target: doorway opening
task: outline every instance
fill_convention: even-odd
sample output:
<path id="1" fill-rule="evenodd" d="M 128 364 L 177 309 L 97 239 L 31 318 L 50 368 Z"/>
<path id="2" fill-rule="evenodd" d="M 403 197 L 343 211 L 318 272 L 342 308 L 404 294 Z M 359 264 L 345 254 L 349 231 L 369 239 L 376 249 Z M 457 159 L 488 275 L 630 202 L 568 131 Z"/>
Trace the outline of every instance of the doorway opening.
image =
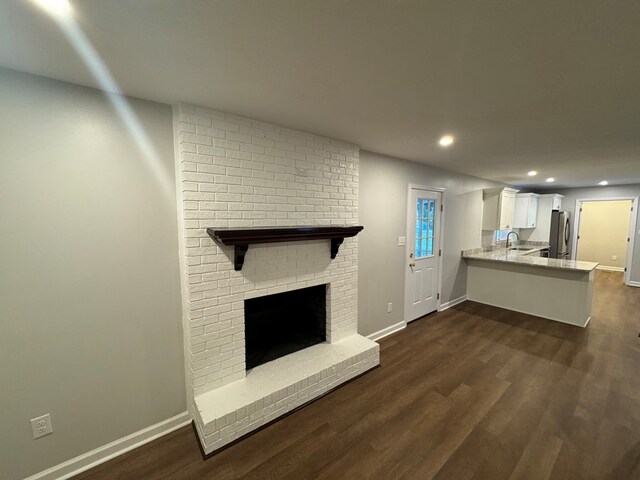
<path id="1" fill-rule="evenodd" d="M 576 201 L 575 233 L 572 252 L 574 260 L 600 263 L 597 269 L 618 272 L 623 272 L 624 283 L 629 284 L 632 261 L 636 214 L 637 208 L 637 198 L 613 198 L 609 199 L 581 199 Z"/>

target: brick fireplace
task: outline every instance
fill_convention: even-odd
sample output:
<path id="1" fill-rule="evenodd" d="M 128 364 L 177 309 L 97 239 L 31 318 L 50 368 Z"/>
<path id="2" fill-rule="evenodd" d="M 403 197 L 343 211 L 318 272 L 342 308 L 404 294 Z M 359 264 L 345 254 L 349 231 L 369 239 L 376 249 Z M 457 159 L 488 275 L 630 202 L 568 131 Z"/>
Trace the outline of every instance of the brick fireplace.
<path id="1" fill-rule="evenodd" d="M 358 171 L 359 149 L 346 143 L 182 103 L 176 108 L 175 117 L 181 216 L 181 251 L 186 367 L 190 408 L 205 452 L 210 453 L 378 364 L 379 356 L 377 344 L 357 334 L 357 238 L 346 238 L 334 260 L 329 257 L 330 241 L 324 240 L 253 245 L 247 251 L 241 271 L 234 271 L 234 249 L 214 243 L 205 231 L 208 227 L 223 228 L 314 225 L 356 225 L 358 218 Z M 326 340 L 246 371 L 245 307 L 247 300 L 324 285 L 326 296 Z"/>

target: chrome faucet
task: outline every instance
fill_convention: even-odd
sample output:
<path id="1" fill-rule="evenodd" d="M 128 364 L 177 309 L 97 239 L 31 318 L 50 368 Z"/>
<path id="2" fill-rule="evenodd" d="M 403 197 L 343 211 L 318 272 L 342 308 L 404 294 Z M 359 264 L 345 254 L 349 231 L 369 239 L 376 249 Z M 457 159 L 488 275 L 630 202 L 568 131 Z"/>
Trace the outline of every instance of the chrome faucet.
<path id="1" fill-rule="evenodd" d="M 509 241 L 509 237 L 511 234 L 515 234 L 517 238 L 517 239 L 519 243 L 520 238 L 518 233 L 514 231 L 510 231 L 507 235 L 506 242 L 506 249 L 508 250 L 510 246 Z"/>

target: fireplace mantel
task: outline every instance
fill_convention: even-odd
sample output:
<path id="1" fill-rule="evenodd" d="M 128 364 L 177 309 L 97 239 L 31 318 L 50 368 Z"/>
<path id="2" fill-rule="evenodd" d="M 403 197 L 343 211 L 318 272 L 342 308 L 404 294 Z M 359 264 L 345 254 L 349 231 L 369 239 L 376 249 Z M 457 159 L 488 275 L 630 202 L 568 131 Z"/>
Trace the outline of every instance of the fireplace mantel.
<path id="1" fill-rule="evenodd" d="M 234 258 L 234 269 L 237 271 L 241 270 L 244 262 L 245 255 L 250 245 L 257 244 L 325 239 L 331 240 L 331 259 L 335 259 L 339 249 L 345 238 L 353 237 L 363 230 L 364 226 L 297 226 L 295 227 L 262 227 L 231 229 L 225 229 L 207 228 L 208 235 L 219 244 L 235 247 Z"/>

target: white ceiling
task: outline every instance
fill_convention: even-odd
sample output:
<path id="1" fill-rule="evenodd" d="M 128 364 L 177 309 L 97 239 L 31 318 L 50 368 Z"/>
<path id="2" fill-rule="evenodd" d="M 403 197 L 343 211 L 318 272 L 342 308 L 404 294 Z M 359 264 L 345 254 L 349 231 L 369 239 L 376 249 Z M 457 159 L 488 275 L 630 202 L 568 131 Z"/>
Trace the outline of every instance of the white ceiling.
<path id="1" fill-rule="evenodd" d="M 640 182 L 640 1 L 528 0 L 479 1 L 341 0 L 71 0 L 79 23 L 126 94 L 169 103 L 185 101 L 353 142 L 365 149 L 521 186 L 541 185 L 548 176 L 556 177 L 558 186 L 592 185 L 605 178 L 612 184 Z M 0 0 L 0 65 L 84 85 L 97 86 L 92 77 L 52 21 L 27 0 Z M 436 144 L 443 133 L 453 133 L 459 141 L 447 151 Z M 532 168 L 541 173 L 531 181 L 525 173 Z"/>

